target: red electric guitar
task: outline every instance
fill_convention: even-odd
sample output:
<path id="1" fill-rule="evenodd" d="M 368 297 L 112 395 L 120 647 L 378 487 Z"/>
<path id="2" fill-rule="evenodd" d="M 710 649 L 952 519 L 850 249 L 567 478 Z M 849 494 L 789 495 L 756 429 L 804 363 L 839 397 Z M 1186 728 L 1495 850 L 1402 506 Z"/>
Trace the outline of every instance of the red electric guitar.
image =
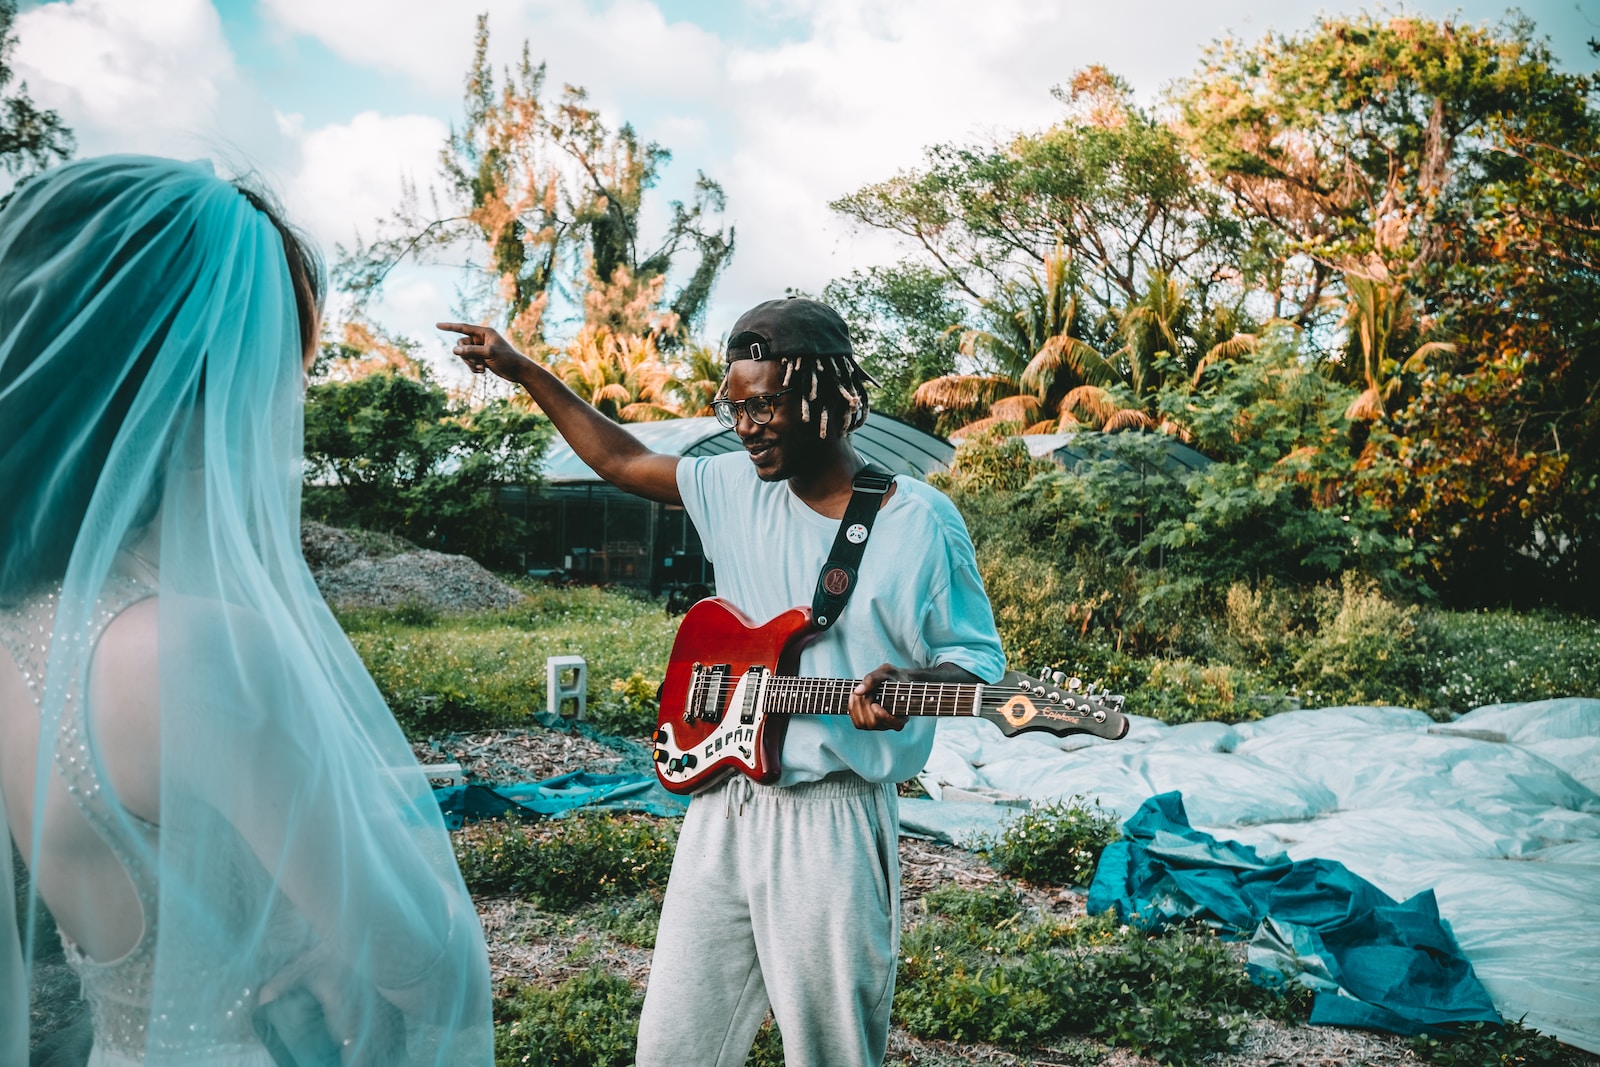
<path id="1" fill-rule="evenodd" d="M 674 793 L 694 793 L 737 771 L 763 783 L 777 780 L 786 716 L 798 714 L 848 715 L 849 696 L 859 680 L 795 677 L 800 650 L 813 634 L 810 608 L 797 607 L 760 626 L 726 600 L 710 597 L 691 606 L 677 634 L 662 688 L 653 759 L 663 786 Z M 877 693 L 877 703 L 897 715 L 980 716 L 994 722 L 1007 736 L 1039 729 L 1060 736 L 1085 732 L 1112 740 L 1125 736 L 1129 725 L 1121 713 L 1123 696 L 1098 692 L 1056 672 L 1040 680 L 1009 671 L 998 684 L 888 683 Z"/>

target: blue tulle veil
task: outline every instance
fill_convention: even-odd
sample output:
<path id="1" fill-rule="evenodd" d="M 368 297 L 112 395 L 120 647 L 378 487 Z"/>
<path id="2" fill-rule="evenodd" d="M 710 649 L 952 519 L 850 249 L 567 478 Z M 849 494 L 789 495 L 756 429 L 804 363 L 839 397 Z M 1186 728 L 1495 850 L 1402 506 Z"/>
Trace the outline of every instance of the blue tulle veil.
<path id="1" fill-rule="evenodd" d="M 152 872 L 159 891 L 147 1018 L 145 1063 L 193 1063 L 199 1049 L 237 1045 L 263 989 L 304 985 L 324 997 L 349 1041 L 346 1062 L 488 1065 L 492 1060 L 488 967 L 482 935 L 427 782 L 373 683 L 313 584 L 299 544 L 302 417 L 301 325 L 281 233 L 253 201 L 202 165 L 130 156 L 69 163 L 24 184 L 0 213 L 0 612 L 58 589 L 33 750 L 0 751 L 1 803 L 32 869 L 51 864 L 50 790 L 61 788 L 61 737 L 77 716 L 90 725 L 82 755 L 109 791 L 106 805 L 132 866 Z M 145 719 L 102 723 L 94 697 L 122 677 L 95 657 L 109 590 L 143 582 L 153 670 L 126 676 L 153 679 Z M 0 1063 L 26 1063 L 31 945 L 27 916 L 0 918 Z M 158 832 L 123 805 L 116 789 L 137 781 L 159 798 Z"/>

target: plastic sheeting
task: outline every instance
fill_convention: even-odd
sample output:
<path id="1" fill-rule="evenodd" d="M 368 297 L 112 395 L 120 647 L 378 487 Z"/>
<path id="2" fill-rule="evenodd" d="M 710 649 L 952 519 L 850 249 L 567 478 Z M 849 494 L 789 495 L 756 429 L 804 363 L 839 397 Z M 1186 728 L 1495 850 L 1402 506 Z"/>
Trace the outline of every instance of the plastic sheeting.
<path id="1" fill-rule="evenodd" d="M 1398 900 L 1432 888 L 1444 918 L 1500 1013 L 1576 1046 L 1600 1051 L 1600 699 L 1565 699 L 1481 708 L 1447 725 L 1405 708 L 1346 707 L 1290 712 L 1252 723 L 1170 726 L 1137 716 L 1123 741 L 1027 734 L 1008 739 L 983 719 L 942 720 L 921 782 L 936 801 L 947 784 L 969 795 L 1025 796 L 1037 802 L 1083 796 L 1128 819 L 1152 795 L 1178 790 L 1196 829 L 1270 853 L 1335 860 Z M 902 823 L 938 834 L 937 804 L 904 804 Z M 979 825 L 997 823 L 1008 811 L 996 807 Z"/>
<path id="2" fill-rule="evenodd" d="M 559 817 L 580 809 L 604 809 L 645 812 L 663 816 L 680 816 L 686 809 L 686 800 L 665 790 L 654 774 L 626 773 L 604 774 L 578 770 L 538 782 L 509 784 L 492 787 L 476 784 L 454 785 L 433 790 L 449 829 L 458 829 L 466 822 L 509 815 L 532 818 Z"/>
<path id="3" fill-rule="evenodd" d="M 1391 898 L 1341 864 L 1323 859 L 1291 861 L 1281 854 L 1261 855 L 1255 849 L 1196 831 L 1189 825 L 1179 793 L 1165 793 L 1149 799 L 1124 826 L 1124 837 L 1104 850 L 1087 901 L 1091 914 L 1115 909 L 1123 920 L 1148 925 L 1193 918 L 1215 922 L 1231 933 L 1255 933 L 1249 949 L 1250 974 L 1269 985 L 1295 981 L 1316 991 L 1310 1022 L 1412 1034 L 1445 1031 L 1454 1024 L 1499 1021 L 1499 1016 L 1437 910 L 1434 894 L 1426 890 L 1402 903 Z"/>

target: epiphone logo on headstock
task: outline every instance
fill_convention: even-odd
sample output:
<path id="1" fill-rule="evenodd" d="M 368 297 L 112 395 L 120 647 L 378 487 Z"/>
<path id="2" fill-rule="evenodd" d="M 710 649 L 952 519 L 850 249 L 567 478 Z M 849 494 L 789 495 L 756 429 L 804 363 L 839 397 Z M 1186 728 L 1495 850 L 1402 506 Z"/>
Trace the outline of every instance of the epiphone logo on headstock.
<path id="1" fill-rule="evenodd" d="M 998 709 L 1008 723 L 1014 727 L 1021 727 L 1036 717 L 1042 717 L 1053 720 L 1076 724 L 1082 721 L 1082 716 L 1067 713 L 1051 707 L 1040 708 L 1024 695 L 1019 694 L 1012 697 Z"/>

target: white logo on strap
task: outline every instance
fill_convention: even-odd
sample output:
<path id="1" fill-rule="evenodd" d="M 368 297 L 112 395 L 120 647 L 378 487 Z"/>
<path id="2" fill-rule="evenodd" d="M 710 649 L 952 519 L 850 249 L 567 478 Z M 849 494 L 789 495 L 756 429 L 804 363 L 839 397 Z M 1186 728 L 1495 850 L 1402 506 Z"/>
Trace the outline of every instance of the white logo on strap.
<path id="1" fill-rule="evenodd" d="M 846 536 L 847 540 L 854 544 L 859 544 L 865 541 L 868 535 L 867 529 L 863 524 L 857 523 L 850 526 L 846 531 Z"/>

